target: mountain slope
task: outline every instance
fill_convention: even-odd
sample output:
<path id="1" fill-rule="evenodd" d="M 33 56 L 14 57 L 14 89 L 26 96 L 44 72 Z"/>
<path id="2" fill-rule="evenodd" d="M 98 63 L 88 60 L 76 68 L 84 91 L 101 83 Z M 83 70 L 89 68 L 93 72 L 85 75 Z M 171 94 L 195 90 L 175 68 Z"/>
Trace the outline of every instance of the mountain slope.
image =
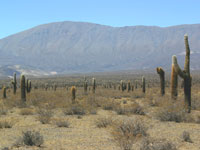
<path id="1" fill-rule="evenodd" d="M 193 69 L 200 69 L 200 60 L 198 59 L 200 55 L 200 24 L 175 26 L 163 28 L 154 26 L 141 26 L 119 27 L 113 27 L 81 22 L 59 22 L 55 23 L 45 24 L 10 36 L 0 40 L 0 66 L 9 65 L 14 65 L 29 66 L 46 71 L 55 71 L 59 73 L 78 72 L 109 71 L 115 70 L 138 69 L 153 69 L 158 66 L 162 66 L 169 69 L 171 65 L 171 57 L 174 53 L 177 55 L 180 63 L 183 64 L 184 54 L 184 34 L 187 33 L 189 37 L 190 46 L 192 51 L 191 60 L 191 65 Z"/>

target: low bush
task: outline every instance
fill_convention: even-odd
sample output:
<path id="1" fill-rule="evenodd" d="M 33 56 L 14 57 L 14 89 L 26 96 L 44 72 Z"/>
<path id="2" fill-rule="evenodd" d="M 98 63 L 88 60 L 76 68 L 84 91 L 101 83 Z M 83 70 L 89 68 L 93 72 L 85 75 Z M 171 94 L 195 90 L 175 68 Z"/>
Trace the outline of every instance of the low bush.
<path id="1" fill-rule="evenodd" d="M 115 141 L 121 148 L 121 149 L 126 150 L 131 150 L 132 146 L 139 138 L 147 136 L 147 128 L 143 125 L 145 124 L 137 119 L 124 119 L 123 121 L 117 122 L 112 126 L 113 130 L 112 131 L 112 135 Z"/>
<path id="2" fill-rule="evenodd" d="M 102 118 L 98 118 L 95 123 L 97 124 L 95 125 L 99 128 L 105 128 L 110 125 L 112 124 L 112 118 L 106 117 L 100 117 Z"/>

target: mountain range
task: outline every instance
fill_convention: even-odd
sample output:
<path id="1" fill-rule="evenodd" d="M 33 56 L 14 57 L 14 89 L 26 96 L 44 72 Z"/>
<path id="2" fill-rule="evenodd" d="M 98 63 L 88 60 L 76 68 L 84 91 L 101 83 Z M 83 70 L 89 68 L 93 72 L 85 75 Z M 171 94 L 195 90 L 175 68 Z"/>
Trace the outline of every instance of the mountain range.
<path id="1" fill-rule="evenodd" d="M 103 72 L 109 71 L 128 70 L 152 70 L 159 66 L 160 66 L 169 71 L 171 67 L 171 59 L 172 55 L 177 55 L 179 64 L 183 66 L 185 54 L 184 39 L 184 34 L 188 34 L 191 53 L 191 69 L 196 70 L 200 70 L 200 24 L 191 24 L 166 27 L 150 26 L 135 26 L 115 27 L 83 22 L 74 22 L 67 21 L 63 22 L 58 22 L 40 25 L 25 31 L 0 39 L 0 75 L 11 75 L 15 72 L 39 75 L 64 74 L 69 73 Z"/>

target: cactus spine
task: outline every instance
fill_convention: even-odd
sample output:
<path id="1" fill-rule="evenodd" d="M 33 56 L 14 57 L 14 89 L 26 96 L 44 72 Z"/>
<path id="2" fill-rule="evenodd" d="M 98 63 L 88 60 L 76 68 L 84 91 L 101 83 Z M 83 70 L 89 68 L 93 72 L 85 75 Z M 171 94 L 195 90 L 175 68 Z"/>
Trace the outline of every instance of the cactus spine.
<path id="1" fill-rule="evenodd" d="M 185 104 L 187 108 L 189 113 L 190 113 L 191 109 L 191 79 L 192 81 L 190 74 L 190 50 L 188 40 L 188 36 L 186 35 L 185 34 L 184 39 L 186 51 L 185 62 L 184 66 L 184 70 L 181 70 L 181 69 L 178 64 L 177 61 L 177 59 L 175 55 L 173 57 L 173 62 L 175 71 L 177 74 L 178 75 L 182 78 L 183 78 L 184 82 L 184 96 Z"/>
<path id="2" fill-rule="evenodd" d="M 21 75 L 20 83 L 21 91 L 21 99 L 24 103 L 26 100 L 26 88 L 25 85 L 26 87 L 25 80 L 25 76 L 23 75 Z"/>
<path id="3" fill-rule="evenodd" d="M 146 90 L 145 83 L 145 77 L 143 75 L 142 80 L 142 91 L 144 94 Z"/>
<path id="4" fill-rule="evenodd" d="M 159 74 L 160 78 L 160 83 L 161 93 L 162 97 L 165 93 L 165 74 L 164 70 L 160 67 L 159 67 L 156 69 L 158 74 Z"/>
<path id="5" fill-rule="evenodd" d="M 6 95 L 6 88 L 7 87 L 3 86 L 3 97 L 5 100 L 7 96 Z"/>
<path id="6" fill-rule="evenodd" d="M 95 93 L 96 87 L 96 79 L 94 78 L 92 78 L 92 89 L 93 93 Z"/>
<path id="7" fill-rule="evenodd" d="M 13 94 L 16 94 L 17 86 L 16 73 L 14 73 L 13 78 L 12 85 L 13 83 Z"/>
<path id="8" fill-rule="evenodd" d="M 72 104 L 76 103 L 75 102 L 76 94 L 76 90 L 75 86 L 72 86 L 71 89 L 72 100 Z"/>

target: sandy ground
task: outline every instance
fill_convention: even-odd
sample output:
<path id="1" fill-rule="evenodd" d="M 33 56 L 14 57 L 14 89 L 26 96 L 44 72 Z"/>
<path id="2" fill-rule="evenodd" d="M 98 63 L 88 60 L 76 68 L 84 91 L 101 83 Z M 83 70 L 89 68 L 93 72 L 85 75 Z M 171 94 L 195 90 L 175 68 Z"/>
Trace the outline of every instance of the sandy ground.
<path id="1" fill-rule="evenodd" d="M 148 128 L 148 134 L 152 137 L 158 139 L 165 139 L 175 144 L 178 150 L 200 150 L 200 124 L 194 123 L 184 123 L 166 122 L 162 122 L 156 119 L 149 115 L 142 116 L 134 115 L 127 116 L 121 115 L 117 115 L 114 111 L 103 110 L 99 108 L 96 115 L 83 115 L 81 119 L 76 116 L 68 116 L 64 115 L 62 111 L 58 109 L 53 109 L 54 113 L 53 118 L 50 124 L 42 124 L 38 121 L 36 113 L 32 115 L 20 115 L 20 108 L 14 108 L 8 111 L 7 115 L 1 115 L 0 120 L 8 120 L 13 122 L 13 127 L 0 129 L 0 149 L 7 147 L 11 149 L 29 150 L 33 149 L 56 150 L 84 150 L 82 149 L 91 150 L 120 150 L 120 149 L 113 140 L 113 138 L 111 135 L 109 127 L 107 128 L 100 128 L 96 127 L 95 121 L 98 117 L 109 116 L 115 119 L 119 119 L 125 117 L 135 118 L 135 117 L 139 118 L 144 121 L 145 124 Z M 39 131 L 44 138 L 44 144 L 40 147 L 33 147 L 25 146 L 16 148 L 12 146 L 22 134 L 22 131 L 26 131 L 31 130 Z M 55 125 L 53 120 L 58 118 L 63 120 L 68 119 L 70 123 L 70 128 L 58 127 Z M 189 131 L 193 143 L 184 142 L 181 136 L 184 131 Z M 136 100 L 142 105 L 143 98 Z M 125 100 L 130 101 L 134 101 L 127 98 L 121 99 L 121 101 Z M 147 111 L 151 111 L 157 107 L 152 107 Z M 200 113 L 197 111 L 193 111 L 193 113 Z M 139 149 L 136 144 L 135 149 Z"/>

